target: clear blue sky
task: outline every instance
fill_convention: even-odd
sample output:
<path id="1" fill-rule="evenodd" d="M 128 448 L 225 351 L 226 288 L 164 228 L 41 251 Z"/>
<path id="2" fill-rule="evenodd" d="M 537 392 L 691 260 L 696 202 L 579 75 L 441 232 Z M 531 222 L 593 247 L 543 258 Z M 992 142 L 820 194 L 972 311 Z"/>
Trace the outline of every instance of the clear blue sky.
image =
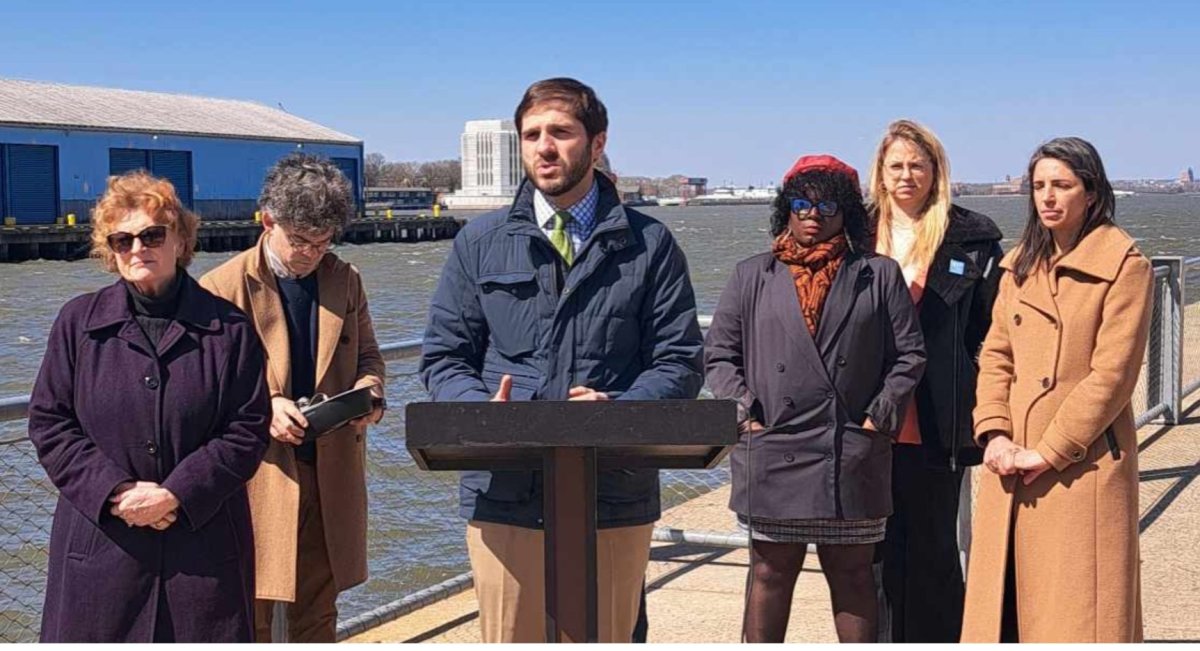
<path id="1" fill-rule="evenodd" d="M 547 76 L 572 75 L 593 86 L 610 110 L 609 150 L 615 169 L 624 174 L 664 175 L 677 172 L 755 185 L 776 180 L 800 153 L 832 152 L 863 170 L 887 121 L 912 117 L 934 128 L 948 148 L 955 180 L 988 181 L 1020 174 L 1035 144 L 1055 135 L 1079 135 L 1094 141 L 1114 178 L 1170 178 L 1186 166 L 1200 167 L 1200 2 L 665 2 L 301 2 L 102 3 L 92 2 L 6 2 L 0 13 L 0 76 L 256 100 L 365 139 L 366 147 L 399 161 L 456 157 L 464 120 L 509 116 L 527 84 Z"/>

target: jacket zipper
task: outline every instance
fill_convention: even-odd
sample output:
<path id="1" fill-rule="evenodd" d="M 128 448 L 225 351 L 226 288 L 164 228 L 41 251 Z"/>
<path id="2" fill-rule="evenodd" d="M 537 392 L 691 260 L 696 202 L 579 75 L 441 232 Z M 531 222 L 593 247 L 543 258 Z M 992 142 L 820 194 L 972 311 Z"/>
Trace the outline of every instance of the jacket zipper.
<path id="1" fill-rule="evenodd" d="M 952 426 L 951 447 L 949 457 L 950 470 L 955 473 L 958 469 L 957 452 L 959 448 L 959 410 L 958 399 L 960 395 L 960 351 L 962 344 L 960 326 L 960 306 L 956 306 L 954 313 L 954 336 L 953 375 L 954 397 L 952 404 Z"/>

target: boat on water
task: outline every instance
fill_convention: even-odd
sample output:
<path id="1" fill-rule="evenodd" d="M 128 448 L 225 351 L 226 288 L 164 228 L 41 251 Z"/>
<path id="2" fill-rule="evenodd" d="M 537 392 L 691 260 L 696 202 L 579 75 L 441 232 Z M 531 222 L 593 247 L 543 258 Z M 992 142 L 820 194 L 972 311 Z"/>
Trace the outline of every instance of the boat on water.
<path id="1" fill-rule="evenodd" d="M 730 186 L 721 186 L 713 189 L 710 193 L 695 197 L 690 200 L 690 205 L 757 205 L 770 204 L 778 194 L 778 190 L 775 186 L 761 187 L 757 188 L 752 186 L 745 188 L 737 188 Z"/>
<path id="2" fill-rule="evenodd" d="M 687 205 L 687 201 L 685 199 L 677 197 L 662 197 L 657 199 L 657 206 L 682 206 Z"/>

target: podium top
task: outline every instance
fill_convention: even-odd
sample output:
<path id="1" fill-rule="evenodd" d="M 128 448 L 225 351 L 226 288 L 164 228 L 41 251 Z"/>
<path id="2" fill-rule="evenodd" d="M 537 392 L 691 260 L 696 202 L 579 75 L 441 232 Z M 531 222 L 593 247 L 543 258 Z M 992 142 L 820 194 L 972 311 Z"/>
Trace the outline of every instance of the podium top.
<path id="1" fill-rule="evenodd" d="M 545 449 L 559 447 L 597 448 L 597 463 L 601 469 L 628 468 L 709 468 L 717 465 L 728 447 L 737 442 L 736 404 L 727 400 L 691 400 L 619 401 L 587 402 L 553 401 L 408 403 L 406 407 L 407 447 L 421 468 L 429 470 L 487 470 L 540 468 Z"/>

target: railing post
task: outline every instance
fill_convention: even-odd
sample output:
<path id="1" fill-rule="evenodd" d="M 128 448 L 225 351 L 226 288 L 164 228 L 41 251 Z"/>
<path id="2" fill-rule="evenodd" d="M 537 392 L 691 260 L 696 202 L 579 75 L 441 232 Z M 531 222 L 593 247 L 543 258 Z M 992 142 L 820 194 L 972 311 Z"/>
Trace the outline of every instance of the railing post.
<path id="1" fill-rule="evenodd" d="M 1165 424 L 1175 425 L 1182 411 L 1182 390 L 1184 279 L 1185 269 L 1182 256 L 1155 256 L 1151 260 L 1156 273 L 1161 267 L 1167 270 L 1164 279 L 1155 274 L 1150 343 L 1148 348 L 1147 409 L 1161 404 L 1167 405 L 1161 421 Z"/>

